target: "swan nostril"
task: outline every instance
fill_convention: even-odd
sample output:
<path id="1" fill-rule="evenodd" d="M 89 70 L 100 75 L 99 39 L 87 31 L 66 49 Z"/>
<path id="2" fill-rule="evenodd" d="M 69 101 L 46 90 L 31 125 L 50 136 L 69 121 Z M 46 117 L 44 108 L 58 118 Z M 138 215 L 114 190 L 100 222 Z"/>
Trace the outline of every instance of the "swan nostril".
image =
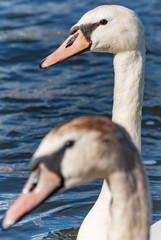
<path id="1" fill-rule="evenodd" d="M 32 190 L 35 189 L 36 185 L 37 186 L 40 175 L 40 169 L 39 169 L 36 175 L 35 176 L 35 177 L 31 186 L 29 190 L 29 192 L 30 192 L 34 191 Z"/>
<path id="2" fill-rule="evenodd" d="M 77 38 L 79 34 L 78 32 L 76 35 L 75 33 L 75 35 L 71 37 L 67 43 L 66 48 L 70 47 L 74 42 Z"/>

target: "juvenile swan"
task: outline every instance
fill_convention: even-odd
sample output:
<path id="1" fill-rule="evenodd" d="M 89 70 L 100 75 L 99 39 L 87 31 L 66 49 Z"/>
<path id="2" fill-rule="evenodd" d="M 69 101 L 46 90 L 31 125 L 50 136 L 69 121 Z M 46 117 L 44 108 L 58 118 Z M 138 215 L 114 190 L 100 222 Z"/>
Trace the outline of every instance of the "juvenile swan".
<path id="1" fill-rule="evenodd" d="M 103 52 L 112 53 L 114 56 L 114 70 L 115 74 L 114 85 L 114 92 L 112 120 L 115 122 L 124 126 L 131 136 L 138 149 L 141 149 L 141 122 L 142 106 L 144 82 L 145 45 L 144 40 L 144 32 L 142 23 L 133 11 L 122 6 L 110 5 L 106 5 L 95 8 L 94 10 L 88 12 L 79 20 L 77 24 L 72 27 L 70 31 L 70 35 L 66 41 L 53 53 L 43 60 L 40 67 L 43 69 L 51 66 L 77 54 L 85 51 L 96 52 Z M 111 191 L 105 181 L 102 188 L 100 195 L 94 206 L 85 219 L 79 231 L 78 240 L 98 240 L 105 239 L 106 232 L 104 230 L 109 221 L 109 208 Z M 102 227 L 98 227 L 97 221 L 99 221 Z M 86 233 L 88 228 L 88 236 Z"/>
<path id="2" fill-rule="evenodd" d="M 124 129 L 107 118 L 92 115 L 88 115 L 71 120 L 53 129 L 43 140 L 34 155 L 31 164 L 31 168 L 32 172 L 20 196 L 7 212 L 3 222 L 3 228 L 7 229 L 25 214 L 41 203 L 49 196 L 59 190 L 65 190 L 70 188 L 93 180 L 103 178 L 111 191 L 111 196 L 109 208 L 110 217 L 108 225 L 105 231 L 104 240 L 149 240 L 150 210 L 150 199 L 147 179 L 140 156 L 130 137 Z M 97 227 L 99 228 L 100 223 L 98 220 Z M 99 239 L 103 239 L 100 235 Z M 86 234 L 88 237 L 88 230 Z"/>

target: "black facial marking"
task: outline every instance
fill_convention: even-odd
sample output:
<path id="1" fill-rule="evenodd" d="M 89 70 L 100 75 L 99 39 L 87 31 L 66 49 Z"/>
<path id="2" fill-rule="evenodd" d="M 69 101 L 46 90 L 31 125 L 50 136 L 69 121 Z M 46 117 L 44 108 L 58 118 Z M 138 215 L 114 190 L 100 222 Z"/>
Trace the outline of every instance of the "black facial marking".
<path id="1" fill-rule="evenodd" d="M 33 171 L 37 168 L 40 163 L 44 163 L 44 164 L 49 170 L 54 172 L 61 176 L 61 170 L 60 168 L 61 162 L 63 158 L 65 151 L 69 148 L 73 147 L 73 146 L 75 142 L 74 140 L 69 140 L 65 142 L 64 146 L 57 151 L 52 154 L 48 155 L 42 157 L 34 158 L 31 163 L 30 166 L 31 171 Z"/>
<path id="2" fill-rule="evenodd" d="M 88 41 L 91 42 L 91 36 L 92 32 L 100 25 L 97 23 L 94 23 L 92 24 L 81 25 L 80 27 L 80 31 L 81 30 Z"/>
<path id="3" fill-rule="evenodd" d="M 77 26 L 75 26 L 71 28 L 70 31 L 70 35 L 72 35 L 77 32 L 80 28 Z"/>
<path id="4" fill-rule="evenodd" d="M 47 168 L 51 171 L 53 171 L 60 175 L 61 174 L 60 171 L 60 164 L 66 149 L 66 147 L 64 146 L 56 152 L 52 153 L 54 154 L 43 156 L 45 157 L 40 157 L 33 159 L 32 163 L 31 161 L 31 165 L 30 167 L 32 171 L 36 169 L 41 162 L 44 163 Z"/>
<path id="5" fill-rule="evenodd" d="M 77 26 L 73 26 L 75 27 L 71 28 L 70 33 L 71 35 L 75 33 L 80 29 L 81 30 L 88 41 L 91 42 L 91 35 L 94 30 L 101 25 L 105 25 L 109 22 L 105 19 L 103 19 L 99 22 L 93 23 Z"/>
<path id="6" fill-rule="evenodd" d="M 77 34 L 76 34 L 72 37 L 71 38 L 67 43 L 66 48 L 71 46 L 77 38 L 79 34 L 78 32 Z"/>

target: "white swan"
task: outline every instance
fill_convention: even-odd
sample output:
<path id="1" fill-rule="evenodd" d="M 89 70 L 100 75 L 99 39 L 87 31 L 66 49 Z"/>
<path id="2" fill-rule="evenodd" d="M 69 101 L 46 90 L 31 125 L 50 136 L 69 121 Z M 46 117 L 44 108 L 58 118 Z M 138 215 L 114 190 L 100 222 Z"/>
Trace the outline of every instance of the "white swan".
<path id="1" fill-rule="evenodd" d="M 70 31 L 70 35 L 66 41 L 53 53 L 43 60 L 40 66 L 43 69 L 66 59 L 83 51 L 106 52 L 114 54 L 114 70 L 115 74 L 114 87 L 114 95 L 112 120 L 115 122 L 120 124 L 126 128 L 130 134 L 134 142 L 139 149 L 141 149 L 140 139 L 141 133 L 141 117 L 144 81 L 145 48 L 143 27 L 141 22 L 133 11 L 122 6 L 109 5 L 105 5 L 88 12 L 79 20 L 77 24 L 72 27 Z M 107 227 L 109 220 L 109 206 L 111 199 L 111 192 L 105 181 L 102 188 L 100 195 L 94 206 L 85 219 L 79 231 L 78 240 L 104 240 L 107 233 Z M 98 228 L 98 222 L 100 223 Z M 88 230 L 88 235 L 86 234 Z"/>
<path id="2" fill-rule="evenodd" d="M 113 113 L 112 120 L 122 125 L 127 129 L 136 145 L 140 150 L 140 139 L 141 119 L 142 101 L 143 97 L 144 79 L 145 48 L 143 25 L 133 11 L 122 6 L 110 5 L 104 5 L 96 8 L 88 12 L 79 20 L 77 24 L 72 27 L 70 31 L 70 35 L 67 39 L 57 50 L 42 61 L 40 67 L 42 69 L 49 67 L 83 51 L 100 52 L 105 52 L 114 54 L 114 69 L 115 75 Z"/>
<path id="3" fill-rule="evenodd" d="M 43 201 L 54 191 L 61 189 L 65 190 L 76 185 L 91 181 L 95 179 L 103 178 L 111 190 L 110 215 L 110 219 L 107 227 L 109 228 L 107 235 L 104 240 L 149 240 L 149 228 L 151 212 L 151 204 L 147 180 L 143 165 L 139 154 L 135 146 L 126 131 L 118 125 L 111 122 L 108 118 L 91 115 L 77 118 L 60 125 L 54 129 L 44 138 L 36 152 L 31 163 L 32 172 L 20 196 L 8 211 L 3 222 L 3 228 L 7 229 L 17 221 L 21 217 Z M 85 233 L 88 237 L 88 232 Z"/>

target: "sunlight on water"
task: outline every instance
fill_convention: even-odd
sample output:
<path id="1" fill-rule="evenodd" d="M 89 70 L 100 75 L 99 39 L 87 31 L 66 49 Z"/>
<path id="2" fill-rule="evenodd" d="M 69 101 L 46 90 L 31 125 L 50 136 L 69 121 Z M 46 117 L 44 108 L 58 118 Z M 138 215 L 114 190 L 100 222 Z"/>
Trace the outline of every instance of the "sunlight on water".
<path id="1" fill-rule="evenodd" d="M 37 236 L 33 236 L 32 240 L 64 240 L 62 239 L 71 240 L 75 240 L 77 235 L 78 229 L 71 228 L 73 229 L 65 229 L 60 231 L 54 232 L 50 232 L 45 236 L 41 234 Z"/>

